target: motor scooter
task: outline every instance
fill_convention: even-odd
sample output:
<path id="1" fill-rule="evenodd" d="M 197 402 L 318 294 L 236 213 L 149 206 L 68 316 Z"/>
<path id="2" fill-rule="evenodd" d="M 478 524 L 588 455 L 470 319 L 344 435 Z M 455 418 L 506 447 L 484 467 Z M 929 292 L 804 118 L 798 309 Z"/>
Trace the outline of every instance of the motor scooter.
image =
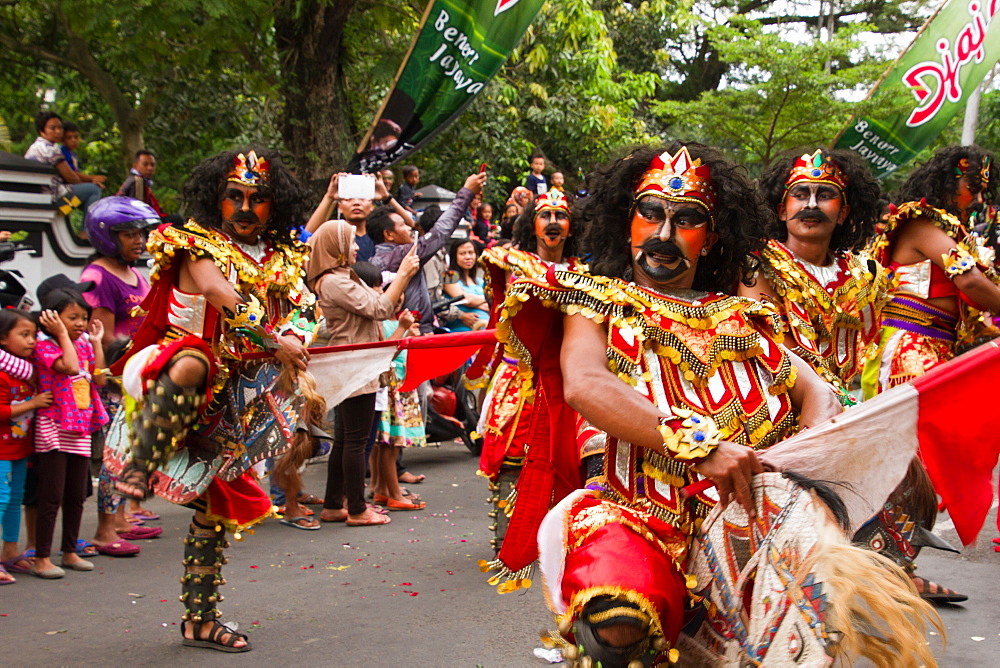
<path id="1" fill-rule="evenodd" d="M 30 311 L 35 303 L 33 299 L 29 297 L 21 272 L 15 269 L 0 269 L 0 308 L 12 308 L 21 310 Z M 21 245 L 11 242 L 0 242 L 0 264 L 12 261 L 17 252 L 34 250 L 29 246 Z"/>

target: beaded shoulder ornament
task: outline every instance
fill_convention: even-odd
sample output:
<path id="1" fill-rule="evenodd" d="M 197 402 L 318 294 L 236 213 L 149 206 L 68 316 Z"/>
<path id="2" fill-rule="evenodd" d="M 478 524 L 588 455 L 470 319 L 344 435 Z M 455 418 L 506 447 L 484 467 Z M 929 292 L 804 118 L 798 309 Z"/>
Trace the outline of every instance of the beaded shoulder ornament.
<path id="1" fill-rule="evenodd" d="M 705 386 L 720 366 L 729 362 L 746 360 L 764 354 L 763 331 L 771 341 L 778 341 L 782 331 L 779 315 L 772 307 L 750 299 L 713 293 L 691 293 L 691 299 L 664 295 L 618 279 L 566 271 L 555 271 L 542 278 L 518 280 L 509 287 L 498 326 L 498 336 L 519 359 L 519 369 L 524 376 L 531 377 L 532 356 L 511 326 L 511 319 L 528 299 L 536 296 L 546 306 L 568 315 L 580 314 L 598 323 L 609 323 L 618 331 L 634 337 L 639 343 L 634 350 L 625 350 L 609 339 L 608 356 L 610 369 L 627 382 L 634 385 L 642 349 L 650 348 L 671 360 L 687 380 L 696 385 Z M 771 392 L 778 394 L 794 384 L 794 368 L 785 357 L 780 367 L 774 370 Z"/>

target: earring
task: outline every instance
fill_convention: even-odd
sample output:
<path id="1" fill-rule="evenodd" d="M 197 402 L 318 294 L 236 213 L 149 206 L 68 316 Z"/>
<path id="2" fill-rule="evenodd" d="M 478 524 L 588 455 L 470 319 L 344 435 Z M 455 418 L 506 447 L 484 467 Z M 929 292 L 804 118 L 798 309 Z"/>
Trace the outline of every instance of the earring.
<path id="1" fill-rule="evenodd" d="M 702 248 L 700 252 L 701 255 L 703 256 L 707 256 L 708 252 L 709 252 L 707 248 Z"/>

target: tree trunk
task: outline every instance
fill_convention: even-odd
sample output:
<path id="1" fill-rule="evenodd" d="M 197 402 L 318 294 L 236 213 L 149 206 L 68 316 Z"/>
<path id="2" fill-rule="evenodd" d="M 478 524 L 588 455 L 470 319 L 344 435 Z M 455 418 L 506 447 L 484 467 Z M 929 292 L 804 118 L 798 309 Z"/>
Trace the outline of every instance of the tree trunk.
<path id="1" fill-rule="evenodd" d="M 344 167 L 355 147 L 352 140 L 353 132 L 342 75 L 342 44 L 345 24 L 357 0 L 313 0 L 295 3 L 288 1 L 279 3 L 275 13 L 275 34 L 282 72 L 279 88 L 285 100 L 281 128 L 285 146 L 295 159 L 298 177 L 315 189 L 324 188 L 332 173 Z M 358 35 L 362 39 L 372 38 Z"/>

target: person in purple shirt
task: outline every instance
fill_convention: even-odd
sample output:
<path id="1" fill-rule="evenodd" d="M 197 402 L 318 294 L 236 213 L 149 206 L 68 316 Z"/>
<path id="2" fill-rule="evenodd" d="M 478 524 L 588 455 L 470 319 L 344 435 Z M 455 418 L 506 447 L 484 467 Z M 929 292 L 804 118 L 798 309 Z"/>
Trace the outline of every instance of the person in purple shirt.
<path id="1" fill-rule="evenodd" d="M 148 280 L 133 267 L 145 250 L 147 228 L 160 222 L 159 214 L 147 204 L 133 198 L 114 196 L 101 199 L 89 208 L 85 221 L 88 236 L 97 253 L 81 274 L 81 281 L 93 281 L 94 289 L 84 293 L 84 298 L 93 309 L 93 318 L 101 321 L 104 326 L 103 340 L 92 342 L 109 350 L 116 342 L 131 339 L 144 318 L 133 314 L 132 309 L 139 305 L 150 290 Z M 125 556 L 139 553 L 140 548 L 129 541 L 156 537 L 163 530 L 158 527 L 132 526 L 126 516 L 123 498 L 114 492 L 115 477 L 102 464 L 98 487 L 98 524 L 92 542 L 98 552 L 111 556 Z M 121 395 L 109 386 L 102 388 L 101 397 L 110 416 L 120 405 Z M 157 518 L 154 513 L 141 507 L 139 501 L 131 500 L 129 512 L 144 520 Z"/>

